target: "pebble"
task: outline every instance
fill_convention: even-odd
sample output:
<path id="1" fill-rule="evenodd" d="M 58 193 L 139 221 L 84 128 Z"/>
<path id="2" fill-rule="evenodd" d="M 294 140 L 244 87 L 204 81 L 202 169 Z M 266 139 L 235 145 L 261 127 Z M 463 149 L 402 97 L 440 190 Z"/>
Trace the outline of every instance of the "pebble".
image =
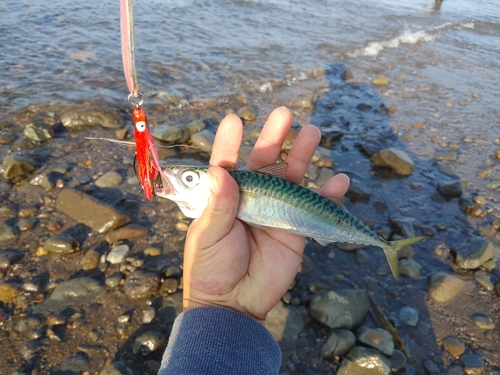
<path id="1" fill-rule="evenodd" d="M 191 143 L 198 148 L 199 151 L 211 153 L 215 137 L 215 135 L 210 131 L 206 129 L 205 129 L 200 132 L 196 133 L 191 136 Z"/>
<path id="2" fill-rule="evenodd" d="M 123 123 L 123 117 L 117 112 L 108 108 L 99 108 L 89 109 L 85 108 L 83 109 L 73 110 L 63 113 L 60 118 L 62 125 L 68 128 L 71 128 L 83 126 L 95 126 L 97 125 L 106 128 L 116 129 L 121 127 Z"/>
<path id="3" fill-rule="evenodd" d="M 95 181 L 95 185 L 101 188 L 110 188 L 118 186 L 123 180 L 122 176 L 118 173 L 114 171 L 111 171 L 106 173 L 101 176 Z"/>
<path id="4" fill-rule="evenodd" d="M 105 281 L 106 286 L 113 288 L 118 287 L 123 279 L 124 279 L 124 275 L 120 272 L 117 272 L 112 275 L 106 278 Z"/>
<path id="5" fill-rule="evenodd" d="M 165 272 L 165 277 L 170 278 L 178 278 L 182 276 L 182 272 L 180 268 L 176 266 L 168 266 Z"/>
<path id="6" fill-rule="evenodd" d="M 31 308 L 33 313 L 49 314 L 61 311 L 68 307 L 81 304 L 92 299 L 104 291 L 105 289 L 98 281 L 88 277 L 78 277 L 61 283 L 56 287 L 49 299 Z"/>
<path id="7" fill-rule="evenodd" d="M 113 244 L 121 240 L 129 240 L 147 235 L 148 233 L 148 228 L 135 224 L 130 224 L 123 227 L 114 230 L 106 234 L 104 238 L 108 243 Z"/>
<path id="8" fill-rule="evenodd" d="M 389 81 L 387 77 L 383 76 L 380 76 L 373 78 L 371 81 L 372 84 L 376 86 L 381 86 L 388 85 L 389 83 Z"/>
<path id="9" fill-rule="evenodd" d="M 406 324 L 412 326 L 417 326 L 419 318 L 418 311 L 415 309 L 411 307 L 406 306 L 406 307 L 401 308 L 398 313 L 398 316 L 401 321 Z"/>
<path id="10" fill-rule="evenodd" d="M 311 300 L 310 307 L 310 313 L 315 319 L 331 328 L 342 328 L 351 329 L 360 323 L 368 311 L 369 307 L 369 302 L 366 290 L 358 289 L 344 289 L 335 291 L 321 290 L 315 294 Z"/>
<path id="11" fill-rule="evenodd" d="M 252 107 L 248 106 L 244 106 L 240 108 L 239 108 L 237 112 L 238 117 L 248 122 L 251 122 L 255 120 L 257 115 L 256 114 L 255 110 Z"/>
<path id="12" fill-rule="evenodd" d="M 156 139 L 166 142 L 175 143 L 186 143 L 191 138 L 191 133 L 189 129 L 186 124 L 182 125 L 160 125 L 155 127 L 151 132 L 152 136 Z"/>
<path id="13" fill-rule="evenodd" d="M 71 235 L 67 233 L 58 234 L 51 237 L 46 240 L 43 245 L 44 249 L 51 253 L 62 255 L 70 254 L 74 252 L 79 250 L 79 244 Z"/>
<path id="14" fill-rule="evenodd" d="M 50 139 L 54 136 L 54 132 L 52 128 L 45 124 L 41 122 L 36 122 L 34 123 L 29 123 L 24 129 L 23 133 L 27 138 L 36 142 L 44 142 Z"/>
<path id="15" fill-rule="evenodd" d="M 409 218 L 398 215 L 392 215 L 389 219 L 390 223 L 395 227 L 402 233 L 404 237 L 409 238 L 414 237 L 416 236 L 414 228 L 414 220 L 413 218 Z"/>
<path id="16" fill-rule="evenodd" d="M 481 205 L 485 205 L 487 203 L 486 199 L 482 196 L 476 195 L 478 196 L 474 196 L 473 201 L 477 204 Z"/>
<path id="17" fill-rule="evenodd" d="M 461 355 L 465 352 L 466 347 L 458 338 L 451 336 L 447 337 L 442 342 L 444 349 L 454 356 L 457 357 Z"/>
<path id="18" fill-rule="evenodd" d="M 37 219 L 35 218 L 28 218 L 26 219 L 20 219 L 17 224 L 17 228 L 21 231 L 26 231 L 32 229 L 35 225 L 37 221 Z"/>
<path id="19" fill-rule="evenodd" d="M 484 289 L 488 291 L 492 291 L 494 288 L 494 284 L 492 283 L 490 275 L 486 272 L 482 270 L 479 270 L 474 272 L 474 277 L 477 283 Z"/>
<path id="20" fill-rule="evenodd" d="M 357 346 L 350 350 L 342 361 L 336 375 L 356 375 L 360 374 L 367 375 L 389 375 L 392 367 L 390 361 L 386 357 L 376 350 Z"/>
<path id="21" fill-rule="evenodd" d="M 162 250 L 154 247 L 149 247 L 144 250 L 144 254 L 151 257 L 155 257 L 160 255 Z"/>
<path id="22" fill-rule="evenodd" d="M 9 226 L 8 224 L 4 222 L 0 222 L 0 243 L 5 242 L 11 242 L 15 241 L 18 237 L 18 235 L 13 227 Z"/>
<path id="23" fill-rule="evenodd" d="M 316 179 L 316 184 L 319 186 L 323 186 L 334 176 L 334 172 L 331 169 L 327 168 L 321 168 L 318 173 L 318 175 Z M 352 179 L 351 181 L 351 188 L 352 186 Z"/>
<path id="24" fill-rule="evenodd" d="M 39 186 L 46 190 L 51 190 L 55 187 L 54 186 L 53 182 L 49 180 L 48 176 L 44 174 L 38 174 L 40 175 L 36 175 L 29 181 L 30 185 L 37 186 Z"/>
<path id="25" fill-rule="evenodd" d="M 366 326 L 361 326 L 357 331 L 357 340 L 361 343 L 378 350 L 384 354 L 388 356 L 392 355 L 394 348 L 394 343 L 392 337 L 389 332 L 381 328 L 370 328 Z"/>
<path id="26" fill-rule="evenodd" d="M 436 152 L 434 155 L 434 159 L 440 161 L 455 161 L 457 158 L 457 153 L 454 151 L 445 151 L 443 152 Z"/>
<path id="27" fill-rule="evenodd" d="M 400 274 L 409 277 L 413 279 L 419 279 L 422 274 L 423 270 L 421 265 L 414 260 L 410 258 L 411 259 L 404 259 L 400 260 L 399 265 L 400 263 Z"/>
<path id="28" fill-rule="evenodd" d="M 16 285 L 9 283 L 0 283 L 0 301 L 6 304 L 9 303 L 13 302 L 20 293 L 22 291 Z"/>
<path id="29" fill-rule="evenodd" d="M 358 263 L 361 264 L 366 264 L 371 262 L 372 260 L 371 255 L 370 257 L 369 253 L 362 249 L 357 249 L 359 250 L 356 250 L 355 258 Z"/>
<path id="30" fill-rule="evenodd" d="M 436 363 L 429 359 L 428 359 L 424 361 L 424 367 L 425 369 L 427 374 L 432 375 L 441 375 L 440 369 Z"/>
<path id="31" fill-rule="evenodd" d="M 7 249 L 8 250 L 1 250 L 0 253 L 0 269 L 6 269 L 10 267 L 18 261 L 24 256 L 24 253 L 20 251 Z"/>
<path id="32" fill-rule="evenodd" d="M 368 186 L 366 182 L 362 182 L 358 179 L 352 178 L 350 181 L 350 185 L 348 190 L 346 193 L 346 195 L 351 201 L 366 200 L 370 199 L 372 193 Z"/>
<path id="33" fill-rule="evenodd" d="M 307 311 L 305 307 L 301 306 L 292 306 L 286 305 L 280 300 L 275 307 L 269 312 L 266 318 L 265 326 L 276 341 L 278 341 L 282 350 L 295 349 L 300 334 L 303 330 L 305 326 L 305 319 L 307 316 Z"/>
<path id="34" fill-rule="evenodd" d="M 60 374 L 81 374 L 91 369 L 91 365 L 88 356 L 84 353 L 80 352 L 73 356 L 63 361 L 63 362 L 51 369 L 50 373 L 55 375 Z"/>
<path id="35" fill-rule="evenodd" d="M 471 316 L 471 317 L 475 325 L 481 329 L 486 330 L 493 330 L 495 329 L 495 325 L 493 321 L 485 315 L 480 313 L 476 313 Z"/>
<path id="36" fill-rule="evenodd" d="M 444 303 L 450 301 L 458 295 L 465 286 L 465 282 L 461 279 L 451 274 L 444 272 L 437 272 L 432 274 L 427 277 L 428 292 L 431 298 L 435 301 Z"/>
<path id="37" fill-rule="evenodd" d="M 84 193 L 71 189 L 64 189 L 59 194 L 56 201 L 56 209 L 78 223 L 84 224 L 88 226 L 98 233 L 104 233 L 122 226 L 132 221 L 129 216 L 122 213 L 111 206 L 104 203 Z"/>
<path id="38" fill-rule="evenodd" d="M 171 278 L 166 278 L 163 283 L 161 289 L 161 291 L 169 294 L 173 294 L 177 292 L 179 286 L 179 282 L 177 279 Z"/>
<path id="39" fill-rule="evenodd" d="M 405 354 L 399 350 L 395 349 L 390 357 L 390 361 L 392 366 L 392 370 L 394 373 L 398 371 L 403 368 L 406 364 L 407 360 Z"/>
<path id="40" fill-rule="evenodd" d="M 141 366 L 135 362 L 129 361 L 118 361 L 112 363 L 107 366 L 101 371 L 99 375 L 135 375 L 141 373 Z"/>
<path id="41" fill-rule="evenodd" d="M 149 331 L 136 338 L 133 345 L 132 352 L 136 355 L 140 355 L 145 357 L 159 349 L 163 347 L 166 343 L 166 338 L 161 332 L 157 331 Z"/>
<path id="42" fill-rule="evenodd" d="M 145 324 L 147 324 L 153 321 L 155 317 L 156 313 L 155 309 L 152 307 L 147 307 L 143 312 L 142 322 Z"/>
<path id="43" fill-rule="evenodd" d="M 460 268 L 467 269 L 474 269 L 478 268 L 487 261 L 493 258 L 494 254 L 494 247 L 491 242 L 481 237 L 473 237 L 472 239 L 466 242 L 462 242 L 453 247 L 452 249 L 456 254 L 456 262 Z"/>
<path id="44" fill-rule="evenodd" d="M 176 227 L 177 230 L 183 232 L 187 232 L 189 225 L 186 223 L 182 222 L 178 222 L 175 227 Z"/>
<path id="45" fill-rule="evenodd" d="M 448 181 L 440 182 L 438 185 L 438 190 L 441 195 L 447 198 L 453 198 L 460 197 L 462 194 L 462 187 L 460 181 L 456 180 L 452 181 Z"/>
<path id="46" fill-rule="evenodd" d="M 88 271 L 95 269 L 98 267 L 100 258 L 101 255 L 96 250 L 92 249 L 91 249 L 87 251 L 83 257 L 80 262 L 83 270 Z"/>
<path id="47" fill-rule="evenodd" d="M 106 257 L 106 261 L 112 264 L 119 264 L 124 262 L 125 258 L 128 254 L 130 251 L 130 247 L 126 244 L 121 244 L 123 245 L 118 245 L 112 248 L 111 250 Z"/>
<path id="48" fill-rule="evenodd" d="M 479 375 L 483 374 L 484 368 L 484 364 L 482 358 L 478 356 L 474 355 L 465 354 L 460 357 L 460 359 L 464 367 L 464 371 L 466 375 Z"/>
<path id="49" fill-rule="evenodd" d="M 133 299 L 136 299 L 148 297 L 157 291 L 160 283 L 160 279 L 158 275 L 153 273 L 141 270 L 136 270 L 129 275 L 125 280 L 124 287 L 124 291 L 126 295 Z"/>
<path id="50" fill-rule="evenodd" d="M 3 160 L 3 164 L 2 175 L 5 179 L 14 182 L 16 182 L 24 178 L 36 169 L 36 163 L 34 159 L 27 155 L 19 153 L 13 153 L 5 156 Z"/>
<path id="51" fill-rule="evenodd" d="M 388 148 L 379 151 L 375 153 L 371 156 L 371 161 L 377 166 L 389 167 L 396 173 L 402 175 L 410 175 L 413 171 L 414 167 L 412 159 L 403 151 L 398 149 L 392 148 Z"/>
<path id="52" fill-rule="evenodd" d="M 356 343 L 356 339 L 355 334 L 348 330 L 340 330 L 334 332 L 330 335 L 328 339 L 321 349 L 321 353 L 324 357 L 328 358 L 332 358 L 336 356 L 341 356 L 345 355 L 348 351 L 354 347 Z"/>

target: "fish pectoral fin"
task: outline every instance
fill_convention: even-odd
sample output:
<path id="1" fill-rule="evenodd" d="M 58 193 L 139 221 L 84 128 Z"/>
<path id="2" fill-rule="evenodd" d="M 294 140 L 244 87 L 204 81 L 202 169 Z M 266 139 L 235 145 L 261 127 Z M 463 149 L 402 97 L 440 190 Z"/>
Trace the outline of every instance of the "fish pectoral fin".
<path id="1" fill-rule="evenodd" d="M 286 172 L 288 168 L 288 163 L 284 162 L 281 162 L 273 164 L 266 166 L 265 166 L 254 171 L 254 172 L 258 173 L 267 174 L 283 178 L 286 178 Z"/>
<path id="2" fill-rule="evenodd" d="M 318 243 L 324 247 L 328 246 L 332 241 L 328 239 L 320 238 L 313 238 L 313 240 L 314 240 Z"/>

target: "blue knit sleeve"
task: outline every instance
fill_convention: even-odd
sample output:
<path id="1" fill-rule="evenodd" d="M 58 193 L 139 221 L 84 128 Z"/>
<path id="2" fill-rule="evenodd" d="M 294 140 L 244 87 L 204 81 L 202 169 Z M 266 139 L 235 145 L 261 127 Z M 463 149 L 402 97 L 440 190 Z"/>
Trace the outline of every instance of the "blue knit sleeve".
<path id="1" fill-rule="evenodd" d="M 277 375 L 281 364 L 281 352 L 279 346 L 264 326 L 250 317 L 229 309 L 214 307 L 202 307 L 185 311 L 176 318 L 162 362 L 158 375 L 224 375 L 228 374 L 249 375 Z"/>

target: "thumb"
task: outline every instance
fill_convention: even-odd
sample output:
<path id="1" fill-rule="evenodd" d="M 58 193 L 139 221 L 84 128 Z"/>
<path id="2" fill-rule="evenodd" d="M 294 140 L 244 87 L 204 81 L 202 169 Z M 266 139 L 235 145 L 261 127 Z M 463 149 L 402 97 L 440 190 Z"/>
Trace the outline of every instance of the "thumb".
<path id="1" fill-rule="evenodd" d="M 206 207 L 201 217 L 198 219 L 196 227 L 203 235 L 198 238 L 202 239 L 204 247 L 208 247 L 219 241 L 229 233 L 233 226 L 237 211 L 239 202 L 239 191 L 238 186 L 235 181 L 226 170 L 220 167 L 213 166 L 209 168 L 208 173 L 210 184 L 210 196 Z"/>

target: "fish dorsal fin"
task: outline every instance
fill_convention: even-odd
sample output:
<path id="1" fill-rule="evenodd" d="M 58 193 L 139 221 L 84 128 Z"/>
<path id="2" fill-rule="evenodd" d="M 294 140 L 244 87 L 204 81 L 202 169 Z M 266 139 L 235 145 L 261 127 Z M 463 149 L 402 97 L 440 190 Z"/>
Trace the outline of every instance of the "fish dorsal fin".
<path id="1" fill-rule="evenodd" d="M 284 162 L 280 162 L 278 163 L 272 164 L 255 170 L 255 172 L 265 174 L 267 174 L 283 178 L 286 178 L 286 172 L 288 168 L 288 163 Z"/>
<path id="2" fill-rule="evenodd" d="M 347 211 L 347 210 L 343 202 L 343 199 L 341 198 L 332 197 L 328 197 L 328 199 L 345 210 Z"/>

